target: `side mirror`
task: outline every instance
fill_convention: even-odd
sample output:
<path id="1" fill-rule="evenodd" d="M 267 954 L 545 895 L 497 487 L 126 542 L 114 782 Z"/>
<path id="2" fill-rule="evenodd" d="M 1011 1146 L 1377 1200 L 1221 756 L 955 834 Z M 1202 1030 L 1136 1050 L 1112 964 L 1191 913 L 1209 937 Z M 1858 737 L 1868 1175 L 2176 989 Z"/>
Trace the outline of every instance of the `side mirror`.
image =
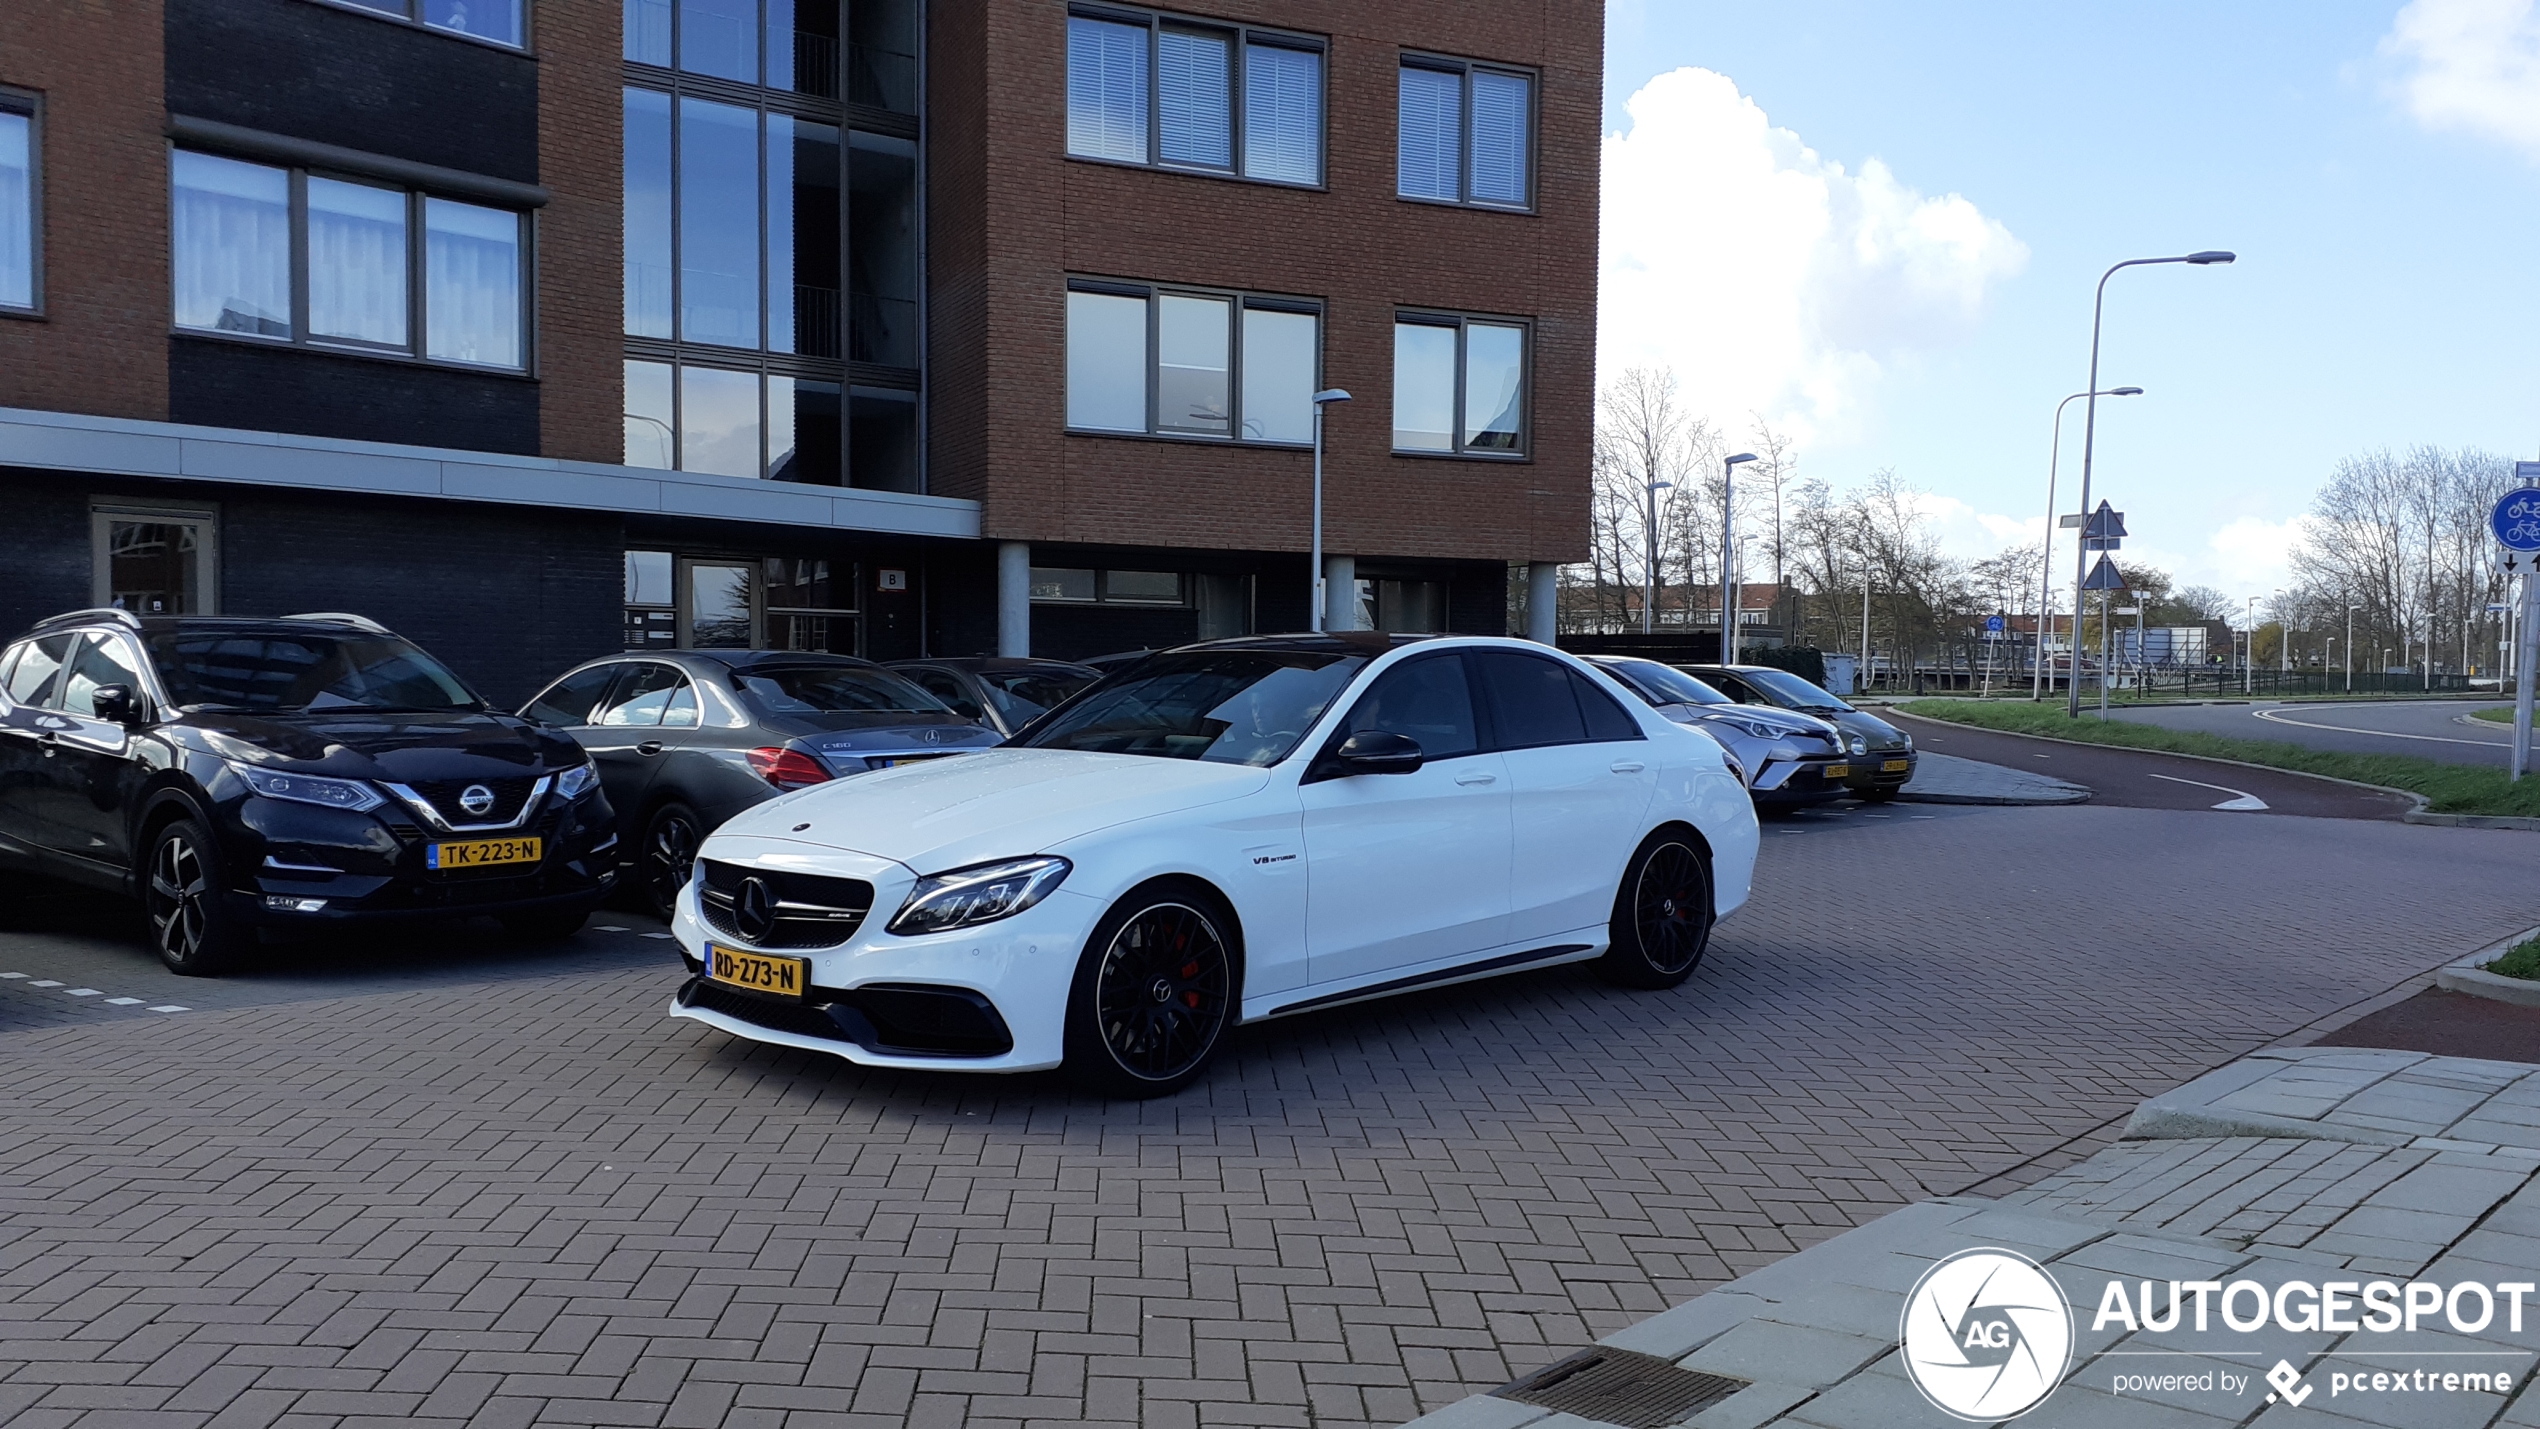
<path id="1" fill-rule="evenodd" d="M 1408 774 L 1422 767 L 1425 756 L 1417 741 L 1400 734 L 1382 731 L 1367 730 L 1352 734 L 1334 750 L 1334 757 L 1348 775 Z"/>
<path id="2" fill-rule="evenodd" d="M 135 693 L 131 686 L 120 684 L 110 684 L 97 687 L 90 698 L 95 718 L 102 721 L 128 727 L 138 723 Z"/>

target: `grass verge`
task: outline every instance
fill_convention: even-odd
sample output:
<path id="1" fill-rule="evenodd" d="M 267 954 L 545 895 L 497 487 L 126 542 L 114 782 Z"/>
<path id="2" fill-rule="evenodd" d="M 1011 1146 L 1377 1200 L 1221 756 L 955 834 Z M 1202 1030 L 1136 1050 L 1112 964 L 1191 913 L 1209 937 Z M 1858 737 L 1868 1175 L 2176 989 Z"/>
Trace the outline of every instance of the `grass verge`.
<path id="1" fill-rule="evenodd" d="M 2473 717 L 2480 720 L 2508 726 L 2512 723 L 2514 710 L 2511 706 L 2494 707 L 2471 712 Z"/>
<path id="2" fill-rule="evenodd" d="M 2540 777 L 2513 783 L 2502 769 L 2442 763 L 2404 755 L 2363 755 L 2320 750 L 2285 742 L 2235 738 L 2125 721 L 2067 718 L 2061 706 L 2019 702 L 1925 699 L 1898 706 L 1905 713 L 1986 729 L 2041 735 L 2103 745 L 2232 759 L 2268 767 L 2402 789 L 2425 795 L 2430 811 L 2479 815 L 2540 817 Z"/>
<path id="3" fill-rule="evenodd" d="M 2540 979 L 2540 940 L 2532 940 L 2515 945 L 2504 954 L 2484 966 L 2484 970 L 2506 976 L 2527 979 Z"/>

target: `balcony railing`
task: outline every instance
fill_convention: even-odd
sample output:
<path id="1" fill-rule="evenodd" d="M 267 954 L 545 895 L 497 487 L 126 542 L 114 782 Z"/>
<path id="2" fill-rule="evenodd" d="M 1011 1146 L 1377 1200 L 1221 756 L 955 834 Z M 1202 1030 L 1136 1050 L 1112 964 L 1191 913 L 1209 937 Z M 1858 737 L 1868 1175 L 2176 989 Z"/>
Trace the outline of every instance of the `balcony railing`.
<path id="1" fill-rule="evenodd" d="M 797 30 L 793 33 L 794 56 L 793 88 L 795 92 L 833 100 L 839 98 L 839 61 L 840 43 L 836 38 Z"/>
<path id="2" fill-rule="evenodd" d="M 840 293 L 836 289 L 796 284 L 794 288 L 795 351 L 806 356 L 834 359 L 840 357 Z"/>

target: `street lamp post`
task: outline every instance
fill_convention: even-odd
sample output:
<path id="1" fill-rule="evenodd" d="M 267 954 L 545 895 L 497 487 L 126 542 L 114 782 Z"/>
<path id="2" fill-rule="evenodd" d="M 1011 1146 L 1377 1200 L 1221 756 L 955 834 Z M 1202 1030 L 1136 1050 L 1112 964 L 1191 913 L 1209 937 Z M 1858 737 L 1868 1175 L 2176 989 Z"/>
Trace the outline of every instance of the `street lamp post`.
<path id="1" fill-rule="evenodd" d="M 2060 421 L 2063 410 L 2072 400 L 2095 395 L 2126 396 L 2140 395 L 2144 389 L 2138 386 L 2124 386 L 2098 393 L 2082 392 L 2071 394 L 2060 401 L 2055 411 L 2052 427 L 2047 522 L 2042 550 L 2040 620 L 2034 665 L 2032 701 L 2042 700 L 2044 686 L 2046 609 L 2051 599 L 2052 577 L 2052 548 L 2058 514 L 2056 503 L 2057 466 L 2060 454 Z"/>
<path id="2" fill-rule="evenodd" d="M 1310 629 L 1318 634 L 1324 630 L 1327 599 L 1323 554 L 1323 437 L 1325 410 L 1329 403 L 1351 401 L 1351 395 L 1345 390 L 1334 388 L 1315 392 L 1311 398 L 1314 408 L 1313 492 L 1311 545 L 1312 605 Z"/>
<path id="3" fill-rule="evenodd" d="M 2345 606 L 2345 629 L 2344 658 L 2345 692 L 2349 694 L 2353 693 L 2353 617 L 2356 607 L 2348 602 Z"/>
<path id="4" fill-rule="evenodd" d="M 1654 612 L 1656 596 L 1658 555 L 1656 492 L 1673 487 L 1672 482 L 1654 481 L 1647 483 L 1645 532 L 1646 544 L 1643 614 L 1643 634 L 1651 634 L 1654 629 Z"/>
<path id="5" fill-rule="evenodd" d="M 2086 408 L 2084 461 L 2079 508 L 2086 522 L 2089 510 L 2095 440 L 2095 412 L 2098 383 L 2097 375 L 2105 286 L 2114 273 L 2126 267 L 2180 263 L 2202 266 L 2234 263 L 2236 255 L 2226 250 L 2204 250 L 2189 254 L 2166 257 L 2125 260 L 2109 267 L 2098 282 L 2094 299 L 2094 314 Z M 2087 541 L 2077 541 L 2074 609 L 2077 628 L 2081 606 L 2081 588 L 2087 572 Z M 2077 665 L 2068 700 L 2068 718 L 2078 719 L 2080 712 Z"/>
<path id="6" fill-rule="evenodd" d="M 1735 466 L 1757 460 L 1754 453 L 1741 453 L 1725 457 L 1723 464 L 1723 536 L 1721 549 L 1722 569 L 1721 645 L 1720 663 L 1724 666 L 1735 665 L 1736 577 L 1734 567 L 1734 519 L 1733 474 Z"/>

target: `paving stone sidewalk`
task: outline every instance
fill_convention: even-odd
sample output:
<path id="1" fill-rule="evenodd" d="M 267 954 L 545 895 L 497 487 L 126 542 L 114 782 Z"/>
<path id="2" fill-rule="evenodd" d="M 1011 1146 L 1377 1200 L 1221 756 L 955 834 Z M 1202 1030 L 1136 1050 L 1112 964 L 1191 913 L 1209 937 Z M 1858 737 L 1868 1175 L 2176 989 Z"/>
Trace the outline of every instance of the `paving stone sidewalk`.
<path id="1" fill-rule="evenodd" d="M 2183 1317 L 2167 1330 L 2131 1327 L 2099 1314 L 2107 1284 L 2171 1281 L 2296 1281 L 2540 1283 L 2540 1066 L 2375 1049 L 2311 1047 L 2261 1051 L 2142 1104 L 2119 1144 L 2000 1200 L 1948 1196 L 1919 1203 L 1764 1268 L 1613 1335 L 1600 1344 L 1752 1383 L 1682 1420 L 1693 1429 L 1749 1429 L 1768 1424 L 1834 1429 L 1954 1423 L 1914 1388 L 1899 1360 L 1900 1323 L 1907 1294 L 1933 1262 L 1974 1247 L 2014 1249 L 2046 1266 L 2073 1312 L 2072 1372 L 2020 1425 L 2216 1429 L 2220 1426 L 2540 1425 L 2540 1314 L 2505 1313 L 2464 1334 L 2438 1316 L 2409 1331 L 2324 1330 L 2197 1334 Z M 2509 1375 L 2507 1393 L 2415 1394 L 2327 1391 L 2331 1373 L 2405 1373 L 2428 1365 Z M 1413 1421 L 1417 1429 L 1586 1429 L 1597 1422 L 1494 1396 L 1477 1396 Z M 2118 1394 L 2120 1375 L 2187 1371 L 2186 1386 Z M 2301 1402 L 2279 1401 L 2264 1376 L 2281 1359 L 2303 1376 Z M 2239 1390 L 2195 1378 L 2210 1369 L 2238 1378 Z"/>
<path id="2" fill-rule="evenodd" d="M 1915 772 L 1898 797 L 1909 802 L 1944 804 L 2004 805 L 2053 805 L 2085 802 L 2093 792 L 2083 786 L 2026 771 L 1970 759 L 1924 751 L 1918 754 Z"/>

